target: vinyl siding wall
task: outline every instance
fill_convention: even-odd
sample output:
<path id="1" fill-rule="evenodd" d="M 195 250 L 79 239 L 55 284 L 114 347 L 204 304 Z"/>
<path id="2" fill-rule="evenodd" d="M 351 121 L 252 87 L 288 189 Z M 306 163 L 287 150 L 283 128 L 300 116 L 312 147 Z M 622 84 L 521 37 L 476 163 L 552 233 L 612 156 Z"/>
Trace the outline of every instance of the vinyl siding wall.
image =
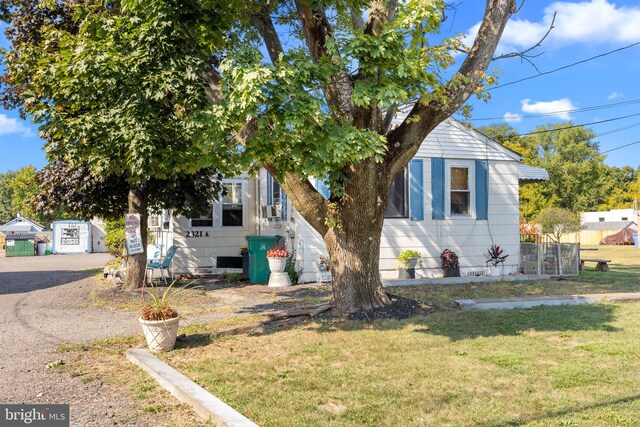
<path id="1" fill-rule="evenodd" d="M 223 180 L 223 182 L 243 182 L 245 191 L 243 196 L 244 206 L 244 222 L 243 227 L 222 227 L 220 220 L 215 217 L 221 213 L 221 209 L 214 209 L 214 227 L 191 227 L 191 222 L 189 218 L 181 217 L 173 217 L 172 225 L 173 244 L 179 247 L 174 258 L 172 266 L 176 273 L 202 274 L 217 273 L 225 271 L 242 271 L 238 269 L 217 269 L 217 256 L 240 256 L 240 247 L 246 245 L 245 235 L 256 234 L 256 220 L 257 216 L 255 196 L 256 188 L 256 181 L 246 176 L 237 179 Z M 187 237 L 187 232 L 202 231 L 203 237 Z M 208 233 L 208 237 L 204 237 L 204 233 Z"/>

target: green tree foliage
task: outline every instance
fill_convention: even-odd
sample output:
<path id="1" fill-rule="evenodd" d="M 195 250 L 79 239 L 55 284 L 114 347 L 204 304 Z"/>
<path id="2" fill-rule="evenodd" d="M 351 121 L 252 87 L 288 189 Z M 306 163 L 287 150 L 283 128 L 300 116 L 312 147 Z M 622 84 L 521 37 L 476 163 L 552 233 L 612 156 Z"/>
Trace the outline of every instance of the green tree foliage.
<path id="1" fill-rule="evenodd" d="M 4 0 L 0 9 L 2 19 L 7 23 L 7 35 L 12 44 L 11 49 L 4 53 L 3 100 L 5 106 L 18 107 L 40 125 L 41 135 L 46 139 L 45 148 L 51 161 L 63 161 L 76 170 L 87 169 L 93 177 L 100 177 L 100 184 L 113 185 L 123 178 L 129 190 L 128 211 L 141 214 L 143 239 L 146 232 L 147 207 L 153 188 L 176 200 L 180 198 L 167 193 L 167 188 L 178 189 L 177 181 L 215 166 L 225 166 L 229 171 L 231 163 L 224 154 L 236 147 L 228 145 L 226 137 L 204 139 L 200 137 L 206 127 L 199 118 L 208 102 L 202 75 L 211 67 L 212 51 L 197 51 L 188 47 L 191 41 L 176 19 L 174 8 L 167 4 L 147 15 L 146 10 L 127 9 L 119 2 L 43 2 L 23 0 Z M 181 13 L 219 17 L 218 34 L 223 29 L 229 30 L 234 21 L 229 17 L 224 21 L 223 15 L 232 13 L 229 6 L 193 3 L 194 9 Z M 146 256 L 142 254 L 130 258 L 126 287 L 141 286 Z M 107 190 L 104 186 L 93 186 L 93 190 Z M 159 181 L 165 181 L 165 187 L 156 186 Z M 93 209 L 84 206 L 85 213 Z"/>
<path id="2" fill-rule="evenodd" d="M 628 208 L 632 208 L 635 200 L 640 200 L 640 192 L 637 190 L 640 189 L 640 172 L 628 166 L 622 168 L 612 167 L 608 169 L 600 184 L 605 190 L 606 201 L 605 199 L 598 208 L 598 210 L 604 210 Z"/>
<path id="3" fill-rule="evenodd" d="M 19 214 L 35 221 L 45 224 L 52 219 L 50 216 L 37 213 L 31 202 L 32 198 L 37 195 L 40 190 L 36 177 L 37 172 L 35 167 L 31 166 L 21 167 L 18 171 L 9 171 L 4 174 L 0 174 L 0 224 L 8 222 Z"/>
<path id="4" fill-rule="evenodd" d="M 553 207 L 549 207 L 541 210 L 537 216 L 535 222 L 541 225 L 541 230 L 543 234 L 548 234 L 554 242 L 560 242 L 562 235 L 575 232 L 581 230 L 581 225 L 579 215 L 566 209 Z"/>
<path id="5" fill-rule="evenodd" d="M 521 215 L 527 220 L 533 220 L 544 207 L 558 207 L 574 212 L 630 207 L 633 202 L 633 194 L 629 193 L 629 187 L 638 178 L 638 173 L 630 167 L 609 167 L 603 162 L 606 156 L 599 154 L 599 145 L 592 130 L 581 127 L 568 128 L 573 125 L 569 122 L 564 124 L 550 124 L 538 127 L 533 134 L 521 138 L 513 126 L 498 124 L 478 128 L 483 133 L 522 155 L 525 163 L 546 169 L 549 173 L 550 178 L 548 182 L 523 185 L 520 190 Z"/>
<path id="6" fill-rule="evenodd" d="M 15 213 L 12 206 L 12 191 L 9 184 L 15 175 L 15 171 L 8 171 L 5 173 L 0 175 L 0 224 L 3 224 L 9 221 L 15 217 Z"/>
<path id="7" fill-rule="evenodd" d="M 125 174 L 99 175 L 86 166 L 72 167 L 64 161 L 56 161 L 48 165 L 38 173 L 37 178 L 40 191 L 32 200 L 34 208 L 41 214 L 53 216 L 62 210 L 68 215 L 87 220 L 95 216 L 112 221 L 122 219 L 128 204 L 128 184 Z M 205 168 L 193 174 L 176 174 L 169 179 L 152 178 L 146 182 L 150 200 L 149 211 L 158 212 L 164 209 L 173 209 L 177 215 L 196 216 L 210 207 L 212 200 L 216 199 L 222 189 L 220 183 L 221 177 L 214 168 Z"/>

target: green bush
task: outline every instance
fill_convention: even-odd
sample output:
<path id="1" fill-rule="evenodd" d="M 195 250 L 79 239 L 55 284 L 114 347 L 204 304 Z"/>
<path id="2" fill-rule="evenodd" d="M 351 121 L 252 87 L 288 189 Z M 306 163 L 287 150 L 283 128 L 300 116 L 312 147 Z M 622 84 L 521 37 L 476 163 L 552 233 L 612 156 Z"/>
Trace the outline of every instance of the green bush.
<path id="1" fill-rule="evenodd" d="M 108 253 L 115 257 L 120 258 L 122 257 L 125 251 L 125 237 L 124 218 L 112 221 L 107 221 L 105 225 L 106 236 L 105 237 L 105 245 Z"/>
<path id="2" fill-rule="evenodd" d="M 296 270 L 296 251 L 292 250 L 290 255 L 287 259 L 285 269 L 285 271 L 288 275 L 292 285 L 297 285 L 299 282 L 300 276 L 303 270 L 302 268 Z"/>

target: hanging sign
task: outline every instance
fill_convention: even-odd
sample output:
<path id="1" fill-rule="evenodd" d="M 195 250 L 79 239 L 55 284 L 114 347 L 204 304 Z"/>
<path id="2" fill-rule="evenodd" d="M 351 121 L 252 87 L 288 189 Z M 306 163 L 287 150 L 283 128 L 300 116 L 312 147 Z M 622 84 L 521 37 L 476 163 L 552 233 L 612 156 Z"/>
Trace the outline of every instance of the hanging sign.
<path id="1" fill-rule="evenodd" d="M 140 254 L 144 252 L 144 248 L 141 235 L 140 222 L 141 224 L 140 214 L 129 214 L 125 214 L 125 238 L 127 251 L 128 255 Z"/>

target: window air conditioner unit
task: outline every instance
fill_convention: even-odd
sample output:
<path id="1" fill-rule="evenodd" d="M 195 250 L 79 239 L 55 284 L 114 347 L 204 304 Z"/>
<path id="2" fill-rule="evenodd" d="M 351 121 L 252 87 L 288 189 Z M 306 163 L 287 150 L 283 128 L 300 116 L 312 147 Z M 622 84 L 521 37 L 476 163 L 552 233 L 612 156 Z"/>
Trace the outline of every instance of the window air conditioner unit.
<path id="1" fill-rule="evenodd" d="M 262 216 L 263 218 L 272 219 L 277 218 L 278 220 L 281 216 L 281 209 L 279 205 L 265 205 L 267 206 L 262 206 Z"/>

